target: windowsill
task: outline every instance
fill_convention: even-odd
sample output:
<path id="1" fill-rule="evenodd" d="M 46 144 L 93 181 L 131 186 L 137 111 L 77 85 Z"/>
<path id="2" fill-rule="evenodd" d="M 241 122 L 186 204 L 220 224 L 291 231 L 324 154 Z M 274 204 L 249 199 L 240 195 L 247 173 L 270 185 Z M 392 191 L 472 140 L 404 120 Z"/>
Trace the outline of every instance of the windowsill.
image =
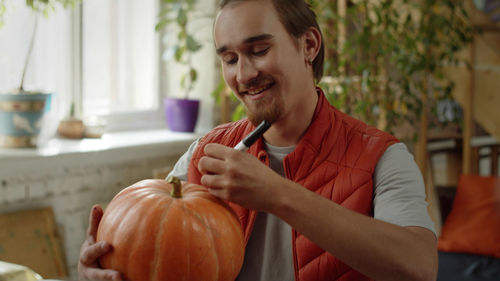
<path id="1" fill-rule="evenodd" d="M 193 141 L 202 135 L 195 133 L 180 133 L 172 132 L 166 129 L 151 130 L 109 133 L 104 135 L 100 138 L 92 139 L 87 138 L 78 140 L 62 139 L 57 138 L 49 141 L 45 146 L 37 148 L 22 148 L 18 149 L 0 148 L 0 177 L 19 173 L 40 172 L 45 169 L 57 168 L 59 166 L 67 167 L 79 163 L 92 163 L 129 161 L 130 159 L 161 157 L 159 156 L 171 157 L 182 154 Z"/>

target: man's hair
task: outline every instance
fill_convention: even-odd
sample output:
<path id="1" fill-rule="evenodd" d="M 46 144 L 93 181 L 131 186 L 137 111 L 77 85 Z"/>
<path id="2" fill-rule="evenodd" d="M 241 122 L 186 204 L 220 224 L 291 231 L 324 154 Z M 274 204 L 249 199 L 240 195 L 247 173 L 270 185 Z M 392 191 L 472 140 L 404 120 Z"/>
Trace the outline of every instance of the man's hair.
<path id="1" fill-rule="evenodd" d="M 271 0 L 281 22 L 291 37 L 297 39 L 305 33 L 310 27 L 314 27 L 320 32 L 321 40 L 321 44 L 320 49 L 316 57 L 312 62 L 314 79 L 315 78 L 318 83 L 323 76 L 324 52 L 323 36 L 316 19 L 316 16 L 310 5 L 304 0 Z M 237 2 L 252 1 L 256 0 L 221 0 L 219 6 L 220 10 L 229 4 Z"/>

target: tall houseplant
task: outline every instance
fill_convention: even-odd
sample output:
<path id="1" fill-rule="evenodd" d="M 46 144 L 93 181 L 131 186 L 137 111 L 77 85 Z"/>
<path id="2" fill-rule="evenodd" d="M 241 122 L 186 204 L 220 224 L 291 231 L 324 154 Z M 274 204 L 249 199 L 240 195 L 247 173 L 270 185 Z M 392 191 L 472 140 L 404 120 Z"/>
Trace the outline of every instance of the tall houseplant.
<path id="1" fill-rule="evenodd" d="M 173 60 L 177 63 L 183 66 L 184 71 L 179 82 L 184 94 L 182 98 L 168 97 L 164 99 L 165 112 L 169 128 L 174 131 L 191 132 L 194 130 L 198 116 L 199 106 L 199 100 L 190 99 L 190 95 L 198 78 L 198 73 L 193 64 L 193 55 L 201 49 L 202 45 L 194 38 L 193 34 L 189 31 L 188 27 L 191 22 L 199 17 L 198 12 L 196 9 L 197 0 L 162 0 L 159 20 L 156 26 L 156 31 L 164 31 L 165 35 L 166 47 L 163 57 L 166 60 Z"/>
<path id="2" fill-rule="evenodd" d="M 43 15 L 43 16 L 48 17 L 50 13 L 54 11 L 58 6 L 62 6 L 65 9 L 69 7 L 74 7 L 76 3 L 81 0 L 25 0 L 26 6 L 30 8 L 34 13 L 35 20 L 33 30 L 31 34 L 30 44 L 24 62 L 21 79 L 19 86 L 14 92 L 20 92 L 18 93 L 26 92 L 24 88 L 25 78 L 26 72 L 31 58 L 36 35 L 38 26 L 39 17 Z M 4 15 L 6 11 L 7 0 L 0 0 L 0 29 L 4 23 Z"/>
<path id="3" fill-rule="evenodd" d="M 438 104 L 452 100 L 453 83 L 444 73 L 444 67 L 460 63 L 459 53 L 471 40 L 471 30 L 463 0 L 429 0 L 336 1 L 310 0 L 318 16 L 324 32 L 326 50 L 325 77 L 322 82 L 331 103 L 352 115 L 383 130 L 398 134 L 403 139 L 413 140 L 417 137 L 421 118 L 428 117 L 431 124 L 439 124 Z"/>
<path id="4" fill-rule="evenodd" d="M 5 147 L 27 147 L 36 146 L 37 141 L 37 137 L 40 131 L 42 117 L 44 113 L 46 100 L 49 94 L 33 91 L 26 91 L 24 87 L 26 74 L 32 54 L 34 44 L 38 25 L 38 19 L 40 15 L 48 16 L 51 11 L 55 10 L 57 6 L 61 6 L 65 8 L 75 5 L 78 0 L 26 0 L 25 4 L 34 12 L 35 21 L 28 50 L 24 62 L 19 87 L 8 93 L 0 93 L 0 146 Z M 6 0 L 0 0 L 0 28 L 4 23 L 4 17 L 8 3 Z"/>

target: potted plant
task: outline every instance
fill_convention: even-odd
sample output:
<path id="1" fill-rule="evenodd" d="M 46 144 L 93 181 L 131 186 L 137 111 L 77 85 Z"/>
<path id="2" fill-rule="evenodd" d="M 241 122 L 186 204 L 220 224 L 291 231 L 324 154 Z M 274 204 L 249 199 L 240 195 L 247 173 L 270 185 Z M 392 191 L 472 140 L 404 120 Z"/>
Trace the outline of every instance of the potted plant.
<path id="1" fill-rule="evenodd" d="M 24 88 L 26 72 L 31 58 L 38 24 L 38 20 L 40 15 L 48 16 L 49 12 L 54 10 L 57 5 L 61 5 L 65 8 L 69 6 L 74 6 L 78 0 L 26 0 L 26 5 L 32 9 L 35 17 L 35 21 L 30 43 L 22 71 L 21 81 L 18 88 L 13 90 L 8 93 L 0 93 L 0 147 L 31 147 L 36 146 L 37 141 L 37 137 L 40 131 L 43 116 L 50 106 L 46 102 L 50 94 L 37 91 L 28 91 Z M 0 0 L 0 28 L 4 23 L 4 16 L 6 9 L 6 0 Z"/>
<path id="2" fill-rule="evenodd" d="M 193 132 L 198 118 L 199 104 L 199 100 L 189 98 L 189 96 L 193 89 L 198 77 L 197 69 L 193 65 L 193 54 L 200 50 L 202 46 L 193 36 L 188 29 L 188 25 L 194 18 L 201 18 L 196 14 L 195 7 L 198 0 L 163 0 L 158 22 L 156 26 L 156 31 L 164 31 L 166 39 L 166 49 L 163 58 L 166 60 L 172 60 L 184 67 L 180 80 L 180 85 L 184 93 L 180 99 L 172 96 L 164 98 L 164 109 L 169 130 L 183 132 Z"/>
<path id="3" fill-rule="evenodd" d="M 325 76 L 321 83 L 331 103 L 349 114 L 377 127 L 395 134 L 402 139 L 413 141 L 417 139 L 419 128 L 418 124 L 423 116 L 429 116 L 429 122 L 440 126 L 437 106 L 443 101 L 452 100 L 453 83 L 443 70 L 448 66 L 461 63 L 459 53 L 471 40 L 472 32 L 463 1 L 446 0 L 440 1 L 425 0 L 421 1 L 350 1 L 342 0 L 333 2 L 321 0 L 310 0 L 319 18 L 323 32 L 326 47 Z"/>

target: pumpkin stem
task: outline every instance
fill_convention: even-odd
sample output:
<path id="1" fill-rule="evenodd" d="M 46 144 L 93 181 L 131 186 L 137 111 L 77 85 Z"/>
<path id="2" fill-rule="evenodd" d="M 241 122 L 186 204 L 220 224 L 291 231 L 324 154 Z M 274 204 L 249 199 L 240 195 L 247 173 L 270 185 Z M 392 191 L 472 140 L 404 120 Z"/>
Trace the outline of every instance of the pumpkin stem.
<path id="1" fill-rule="evenodd" d="M 171 177 L 167 178 L 167 182 L 171 183 L 173 188 L 170 194 L 172 197 L 176 198 L 180 198 L 182 197 L 181 188 L 181 183 L 180 179 L 174 176 L 169 176 Z"/>

